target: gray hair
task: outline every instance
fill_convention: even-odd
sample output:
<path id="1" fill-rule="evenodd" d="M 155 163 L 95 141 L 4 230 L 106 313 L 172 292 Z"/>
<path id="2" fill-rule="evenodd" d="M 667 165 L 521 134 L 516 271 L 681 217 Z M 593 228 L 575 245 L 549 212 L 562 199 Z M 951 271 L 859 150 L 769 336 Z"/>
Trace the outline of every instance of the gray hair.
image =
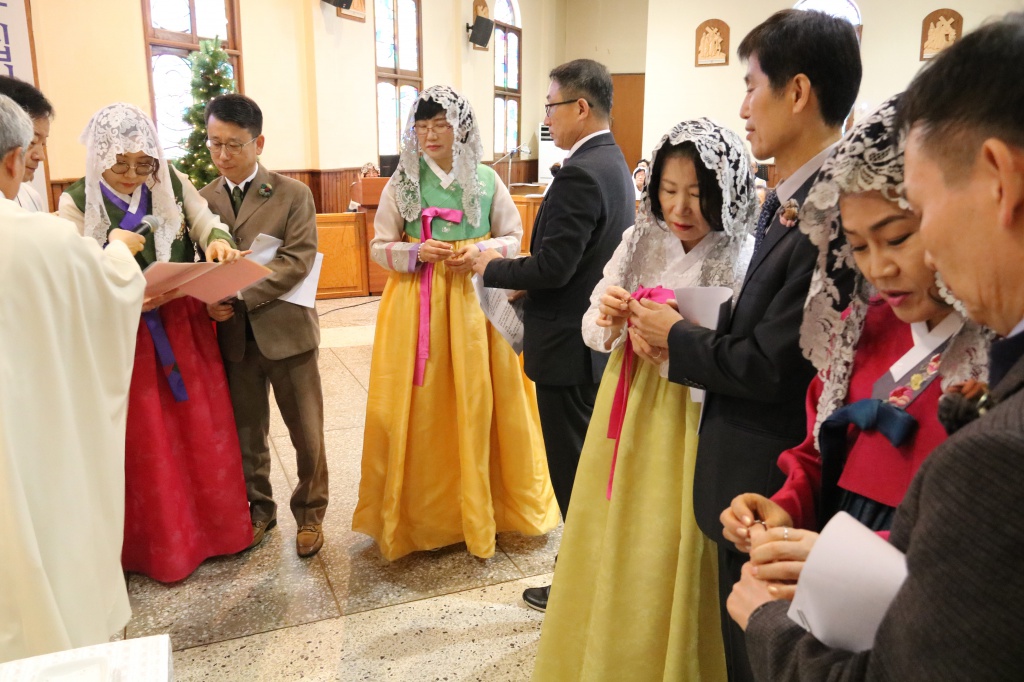
<path id="1" fill-rule="evenodd" d="M 23 151 L 27 149 L 31 142 L 34 134 L 33 124 L 27 113 L 12 99 L 4 95 L 0 95 L 0 158 L 4 157 L 12 150 L 20 147 Z"/>

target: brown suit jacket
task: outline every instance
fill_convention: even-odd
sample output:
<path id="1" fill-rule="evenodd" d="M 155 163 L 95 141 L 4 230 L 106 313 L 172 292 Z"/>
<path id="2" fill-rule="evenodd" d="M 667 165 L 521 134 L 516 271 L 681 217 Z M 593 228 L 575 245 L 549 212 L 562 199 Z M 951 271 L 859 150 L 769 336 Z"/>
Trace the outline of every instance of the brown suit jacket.
<path id="1" fill-rule="evenodd" d="M 316 310 L 279 300 L 307 275 L 314 262 L 317 250 L 315 207 L 311 191 L 303 183 L 267 170 L 261 164 L 246 193 L 237 217 L 234 213 L 225 179 L 220 177 L 200 191 L 210 207 L 230 229 L 239 249 L 248 249 L 257 235 L 262 233 L 284 240 L 275 257 L 267 266 L 274 271 L 268 278 L 244 291 L 242 300 L 235 302 L 235 316 L 218 324 L 218 340 L 225 360 L 237 362 L 243 358 L 245 346 L 245 320 L 247 315 L 260 351 L 267 359 L 280 360 L 317 348 L 319 344 L 319 327 Z M 270 197 L 262 197 L 259 190 L 264 184 L 271 187 Z"/>

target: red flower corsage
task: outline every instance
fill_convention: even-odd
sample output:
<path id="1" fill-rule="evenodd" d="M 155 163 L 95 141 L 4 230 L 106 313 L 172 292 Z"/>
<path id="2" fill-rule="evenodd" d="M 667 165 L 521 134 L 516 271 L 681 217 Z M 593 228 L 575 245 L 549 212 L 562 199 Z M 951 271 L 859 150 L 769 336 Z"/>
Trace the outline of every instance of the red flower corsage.
<path id="1" fill-rule="evenodd" d="M 262 183 L 258 190 L 258 195 L 264 198 L 268 198 L 272 195 L 273 189 L 272 185 L 269 183 Z"/>

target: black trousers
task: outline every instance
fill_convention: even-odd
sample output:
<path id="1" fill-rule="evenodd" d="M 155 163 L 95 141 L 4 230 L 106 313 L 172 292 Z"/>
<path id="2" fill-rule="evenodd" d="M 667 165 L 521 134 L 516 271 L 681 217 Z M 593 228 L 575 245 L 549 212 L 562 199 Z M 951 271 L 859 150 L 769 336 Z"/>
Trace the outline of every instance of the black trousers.
<path id="1" fill-rule="evenodd" d="M 550 474 L 555 496 L 564 520 L 567 514 L 573 485 L 581 453 L 596 399 L 599 384 L 588 384 L 568 386 L 559 386 L 536 384 L 539 412 Z"/>
<path id="2" fill-rule="evenodd" d="M 722 630 L 729 682 L 756 682 L 747 657 L 745 642 L 745 633 L 728 613 L 726 603 L 735 583 L 740 580 L 742 567 L 749 557 L 718 543 L 719 587 Z"/>

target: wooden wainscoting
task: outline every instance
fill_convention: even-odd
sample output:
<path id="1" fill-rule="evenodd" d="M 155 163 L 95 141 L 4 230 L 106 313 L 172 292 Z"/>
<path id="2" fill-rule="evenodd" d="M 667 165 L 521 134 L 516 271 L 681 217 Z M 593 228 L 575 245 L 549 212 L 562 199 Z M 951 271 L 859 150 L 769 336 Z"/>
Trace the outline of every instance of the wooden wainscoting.
<path id="1" fill-rule="evenodd" d="M 318 238 L 318 252 L 325 254 L 317 291 L 317 299 L 337 298 L 368 295 L 369 290 L 366 255 L 367 248 L 365 213 L 346 212 L 340 213 L 317 214 L 316 218 Z"/>
<path id="2" fill-rule="evenodd" d="M 507 160 L 499 163 L 485 161 L 484 164 L 491 166 L 502 181 L 507 187 L 514 183 L 532 183 L 537 182 L 538 176 L 538 159 L 533 159 L 525 160 L 513 159 L 511 167 L 511 180 L 508 176 L 509 174 L 509 165 Z"/>

